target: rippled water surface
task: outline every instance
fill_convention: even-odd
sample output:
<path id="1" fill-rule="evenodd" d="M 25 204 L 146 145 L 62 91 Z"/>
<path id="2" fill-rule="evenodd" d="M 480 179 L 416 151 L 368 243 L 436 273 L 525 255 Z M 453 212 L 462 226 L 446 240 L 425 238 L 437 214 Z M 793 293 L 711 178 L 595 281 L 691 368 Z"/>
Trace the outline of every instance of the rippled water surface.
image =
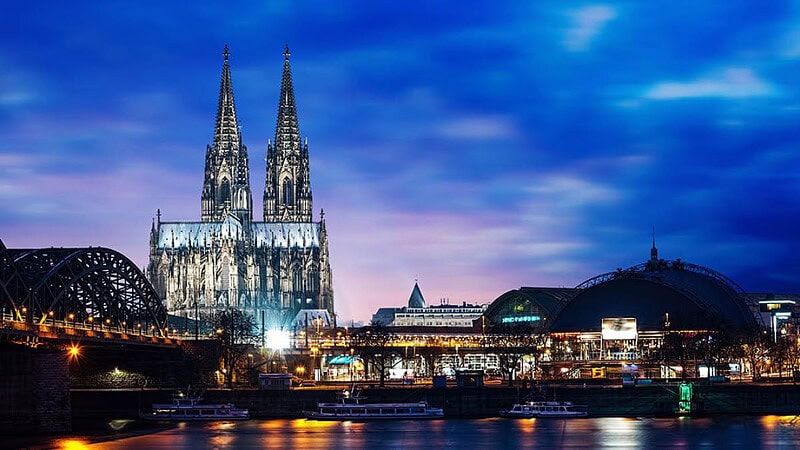
<path id="1" fill-rule="evenodd" d="M 152 433 L 104 442 L 91 442 L 97 439 L 77 437 L 50 442 L 55 448 L 128 449 L 316 449 L 339 448 L 425 449 L 516 448 L 602 448 L 612 447 L 645 448 L 800 448 L 800 416 L 763 416 L 757 417 L 670 418 L 594 418 L 565 420 L 553 419 L 451 419 L 427 421 L 354 422 L 321 422 L 302 419 L 179 424 L 172 428 Z"/>

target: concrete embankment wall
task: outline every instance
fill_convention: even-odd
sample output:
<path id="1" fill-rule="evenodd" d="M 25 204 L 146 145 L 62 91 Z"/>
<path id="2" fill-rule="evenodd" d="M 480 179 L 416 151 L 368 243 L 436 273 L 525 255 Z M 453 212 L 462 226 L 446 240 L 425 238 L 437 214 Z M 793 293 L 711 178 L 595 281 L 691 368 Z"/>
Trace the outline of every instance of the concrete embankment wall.
<path id="1" fill-rule="evenodd" d="M 67 358 L 63 352 L 12 345 L 0 346 L 0 435 L 32 433 L 62 433 L 69 432 L 71 428 L 71 410 L 69 384 L 67 373 Z"/>
<path id="2" fill-rule="evenodd" d="M 426 400 L 432 405 L 444 407 L 447 417 L 477 417 L 496 416 L 499 410 L 525 398 L 529 390 L 495 386 L 480 388 L 451 388 L 437 389 L 426 385 L 383 388 L 369 388 L 364 390 L 368 402 L 411 402 Z M 549 400 L 554 399 L 588 405 L 591 414 L 601 416 L 645 416 L 667 412 L 678 402 L 677 384 L 628 387 L 612 386 L 549 386 L 544 392 Z M 708 414 L 800 414 L 800 385 L 758 385 L 742 384 L 710 385 L 696 384 L 694 388 L 694 398 L 698 407 Z M 241 407 L 249 408 L 254 418 L 283 418 L 300 417 L 303 410 L 312 410 L 320 401 L 334 401 L 337 390 L 320 388 L 301 389 L 286 391 L 232 390 L 207 390 L 203 398 L 209 402 L 231 402 Z M 75 420 L 103 420 L 115 418 L 136 418 L 140 410 L 147 411 L 153 402 L 168 402 L 172 391 L 160 390 L 106 391 L 72 390 L 72 415 Z"/>

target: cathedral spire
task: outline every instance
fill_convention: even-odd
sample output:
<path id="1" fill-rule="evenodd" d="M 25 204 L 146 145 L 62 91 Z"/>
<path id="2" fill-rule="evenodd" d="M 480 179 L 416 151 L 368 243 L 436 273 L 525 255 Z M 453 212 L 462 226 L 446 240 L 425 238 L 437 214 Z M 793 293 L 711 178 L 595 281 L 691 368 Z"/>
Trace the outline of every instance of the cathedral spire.
<path id="1" fill-rule="evenodd" d="M 221 222 L 230 214 L 235 215 L 242 224 L 249 224 L 252 219 L 252 197 L 249 182 L 249 166 L 247 150 L 242 141 L 236 113 L 229 60 L 230 53 L 226 44 L 222 53 L 223 63 L 215 124 L 213 144 L 206 147 L 205 177 L 202 195 L 202 222 Z M 249 230 L 249 225 L 244 226 Z"/>
<path id="2" fill-rule="evenodd" d="M 283 73 L 282 77 L 276 129 L 274 143 L 278 152 L 286 153 L 299 151 L 300 147 L 300 135 L 291 73 L 290 60 L 291 54 L 287 44 L 283 53 L 284 59 Z"/>
<path id="3" fill-rule="evenodd" d="M 233 91 L 229 63 L 229 58 L 230 54 L 227 45 L 225 45 L 223 53 L 224 58 L 216 120 L 214 139 L 215 144 L 227 139 L 236 140 L 238 141 L 239 133 L 234 101 Z"/>
<path id="4" fill-rule="evenodd" d="M 274 141 L 268 142 L 267 149 L 265 186 L 264 193 L 264 222 L 310 222 L 312 218 L 312 193 L 310 183 L 308 148 L 307 139 L 305 146 L 301 142 L 290 63 L 291 54 L 287 45 L 283 51 L 284 61 Z"/>

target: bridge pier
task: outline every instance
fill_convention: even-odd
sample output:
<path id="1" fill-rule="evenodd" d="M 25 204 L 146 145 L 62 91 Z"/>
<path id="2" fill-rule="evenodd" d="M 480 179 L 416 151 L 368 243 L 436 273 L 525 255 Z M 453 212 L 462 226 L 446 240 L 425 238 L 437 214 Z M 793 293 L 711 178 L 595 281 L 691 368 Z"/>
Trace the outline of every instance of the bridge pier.
<path id="1" fill-rule="evenodd" d="M 36 433 L 63 433 L 71 431 L 71 407 L 68 372 L 68 359 L 64 352 L 51 349 L 36 349 L 26 346 L 10 344 L 0 344 L 0 434 L 13 435 Z"/>

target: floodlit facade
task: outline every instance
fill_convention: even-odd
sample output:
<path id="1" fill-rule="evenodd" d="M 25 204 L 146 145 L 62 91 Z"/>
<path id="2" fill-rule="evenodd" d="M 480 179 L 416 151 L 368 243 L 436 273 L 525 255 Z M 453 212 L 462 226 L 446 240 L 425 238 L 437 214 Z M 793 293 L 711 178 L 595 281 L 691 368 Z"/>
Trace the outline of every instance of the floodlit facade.
<path id="1" fill-rule="evenodd" d="M 472 305 L 465 302 L 455 305 L 444 302 L 438 305 L 427 305 L 417 282 L 415 282 L 407 306 L 400 308 L 380 308 L 373 317 L 373 322 L 379 322 L 394 327 L 447 327 L 468 328 L 473 326 L 475 321 L 483 315 L 488 305 Z"/>
<path id="2" fill-rule="evenodd" d="M 267 144 L 266 179 L 263 195 L 263 221 L 254 221 L 247 149 L 243 144 L 235 106 L 227 45 L 225 49 L 213 144 L 206 147 L 204 181 L 201 196 L 201 221 L 163 221 L 160 210 L 152 227 L 150 237 L 150 260 L 146 273 L 171 314 L 195 319 L 221 309 L 237 308 L 252 314 L 261 328 L 288 328 L 299 310 L 325 310 L 333 314 L 334 304 L 327 234 L 323 211 L 317 221 L 313 221 L 308 142 L 301 143 L 292 79 L 288 46 L 285 51 L 274 142 Z"/>

